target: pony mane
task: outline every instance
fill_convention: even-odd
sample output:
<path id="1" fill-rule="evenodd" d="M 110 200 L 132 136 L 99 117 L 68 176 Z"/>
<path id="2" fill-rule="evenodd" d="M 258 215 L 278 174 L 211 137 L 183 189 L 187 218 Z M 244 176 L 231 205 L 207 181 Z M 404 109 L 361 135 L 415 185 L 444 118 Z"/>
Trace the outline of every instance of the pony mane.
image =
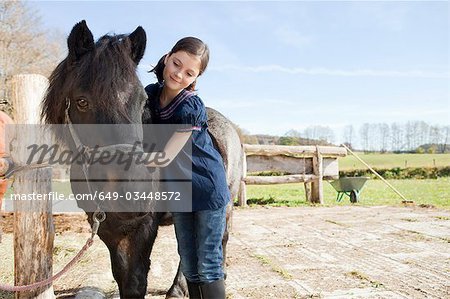
<path id="1" fill-rule="evenodd" d="M 72 98 L 74 89 L 88 92 L 95 104 L 96 108 L 101 112 L 100 118 L 98 123 L 119 123 L 121 119 L 130 120 L 127 110 L 127 105 L 136 85 L 139 81 L 136 72 L 137 64 L 131 59 L 131 43 L 127 35 L 103 35 L 95 44 L 95 49 L 85 54 L 76 61 L 70 56 L 66 57 L 53 71 L 49 79 L 49 85 L 42 104 L 41 117 L 46 124 L 65 124 L 66 98 Z"/>

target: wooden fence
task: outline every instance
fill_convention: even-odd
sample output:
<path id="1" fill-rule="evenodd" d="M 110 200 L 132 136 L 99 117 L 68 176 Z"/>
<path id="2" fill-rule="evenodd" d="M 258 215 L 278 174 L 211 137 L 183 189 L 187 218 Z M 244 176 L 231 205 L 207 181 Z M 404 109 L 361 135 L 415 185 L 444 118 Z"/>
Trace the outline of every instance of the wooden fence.
<path id="1" fill-rule="evenodd" d="M 244 144 L 244 150 L 245 154 L 243 166 L 244 177 L 241 183 L 238 201 L 239 206 L 246 206 L 247 201 L 246 190 L 246 185 L 253 184 L 265 184 L 304 183 L 307 201 L 323 204 L 323 180 L 335 179 L 339 177 L 338 157 L 343 157 L 347 155 L 347 150 L 341 147 L 323 146 L 290 146 L 268 145 L 252 145 Z M 250 174 L 265 171 L 274 171 L 286 173 L 288 175 L 274 176 L 255 176 Z"/>
<path id="2" fill-rule="evenodd" d="M 27 200 L 14 202 L 14 285 L 25 285 L 44 280 L 52 276 L 52 257 L 54 234 L 51 204 L 51 200 Z M 3 159 L 0 172 L 4 173 L 13 166 L 10 161 L 14 161 L 15 166 L 24 165 L 28 157 L 27 147 L 31 144 L 43 144 L 50 141 L 44 140 L 42 134 L 35 134 L 36 130 L 32 130 L 24 124 L 35 125 L 40 123 L 39 111 L 41 102 L 48 85 L 48 80 L 42 75 L 14 75 L 12 82 L 12 100 L 14 108 L 14 122 L 19 125 L 14 126 L 14 135 L 9 145 L 10 159 Z M 45 196 L 51 192 L 52 169 L 48 167 L 31 169 L 15 173 L 14 178 L 13 189 L 15 194 L 24 195 L 32 194 Z M 15 298 L 36 298 L 43 299 L 55 297 L 52 284 L 31 291 L 15 292 Z"/>

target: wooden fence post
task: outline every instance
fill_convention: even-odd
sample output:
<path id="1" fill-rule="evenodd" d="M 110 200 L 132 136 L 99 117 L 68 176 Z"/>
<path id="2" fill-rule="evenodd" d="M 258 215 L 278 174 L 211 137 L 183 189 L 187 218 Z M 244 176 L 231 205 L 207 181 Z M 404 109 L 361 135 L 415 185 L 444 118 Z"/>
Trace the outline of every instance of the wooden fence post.
<path id="1" fill-rule="evenodd" d="M 323 180 L 336 179 L 340 176 L 337 161 L 338 157 L 345 157 L 347 153 L 346 149 L 341 147 L 327 146 L 292 146 L 270 145 L 254 145 L 244 144 L 245 156 L 245 163 L 244 174 L 248 172 L 276 171 L 280 171 L 287 174 L 276 176 L 245 176 L 241 185 L 239 204 L 244 206 L 246 201 L 245 190 L 246 185 L 263 184 L 271 184 L 304 183 L 306 198 L 307 202 L 323 204 Z"/>
<path id="2" fill-rule="evenodd" d="M 307 203 L 308 202 L 312 202 L 311 183 L 312 184 L 311 182 L 304 182 L 305 194 Z"/>
<path id="3" fill-rule="evenodd" d="M 242 152 L 243 157 L 242 160 L 243 162 L 242 167 L 243 175 L 240 184 L 238 196 L 238 206 L 241 206 L 246 207 L 247 205 L 246 185 L 245 179 L 247 175 L 247 162 L 245 149 L 243 149 Z"/>
<path id="4" fill-rule="evenodd" d="M 14 202 L 14 267 L 15 275 L 14 280 L 16 285 L 25 285 L 46 279 L 52 276 L 52 255 L 54 235 L 51 207 L 51 200 L 27 200 Z M 12 86 L 13 103 L 15 111 L 15 123 L 20 125 L 15 127 L 16 135 L 12 144 L 11 155 L 14 161 L 21 163 L 27 161 L 28 156 L 26 147 L 34 143 L 41 143 L 45 142 L 34 129 L 20 124 L 40 124 L 39 118 L 40 106 L 43 96 L 48 85 L 48 80 L 40 75 L 18 75 L 13 77 Z M 51 168 L 38 168 L 15 173 L 14 190 L 14 195 L 48 195 L 51 191 Z M 16 293 L 14 298 L 55 298 L 52 284 L 33 291 Z"/>
<path id="5" fill-rule="evenodd" d="M 316 177 L 318 177 L 312 183 L 312 190 L 311 201 L 312 203 L 316 203 L 323 204 L 323 158 L 318 146 L 316 146 L 316 153 L 313 158 L 313 172 Z"/>

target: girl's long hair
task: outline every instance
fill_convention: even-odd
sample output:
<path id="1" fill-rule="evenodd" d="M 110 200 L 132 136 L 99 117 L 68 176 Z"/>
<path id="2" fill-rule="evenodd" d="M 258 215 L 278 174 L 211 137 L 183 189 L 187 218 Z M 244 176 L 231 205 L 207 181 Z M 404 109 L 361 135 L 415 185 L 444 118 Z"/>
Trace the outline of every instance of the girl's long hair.
<path id="1" fill-rule="evenodd" d="M 192 55 L 199 56 L 201 63 L 199 76 L 205 71 L 209 61 L 209 49 L 207 45 L 201 40 L 195 37 L 185 37 L 178 41 L 174 46 L 169 53 L 161 57 L 157 64 L 150 72 L 156 73 L 155 74 L 159 83 L 163 83 L 163 73 L 165 66 L 164 61 L 167 55 L 171 56 L 170 55 L 179 51 L 184 51 Z M 191 84 L 186 89 L 190 91 L 195 91 L 196 80 Z"/>

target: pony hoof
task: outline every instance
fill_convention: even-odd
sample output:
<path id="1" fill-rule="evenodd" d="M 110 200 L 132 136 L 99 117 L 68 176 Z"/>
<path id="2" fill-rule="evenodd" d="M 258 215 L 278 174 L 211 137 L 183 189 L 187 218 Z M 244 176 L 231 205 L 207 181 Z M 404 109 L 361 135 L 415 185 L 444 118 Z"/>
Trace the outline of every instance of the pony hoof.
<path id="1" fill-rule="evenodd" d="M 188 298 L 188 296 L 187 291 L 185 294 L 182 290 L 175 288 L 171 288 L 167 293 L 165 298 L 168 299 L 173 299 Z"/>
<path id="2" fill-rule="evenodd" d="M 84 288 L 77 292 L 77 293 L 74 298 L 77 299 L 106 299 L 106 297 L 104 293 L 100 290 L 96 288 L 92 288 L 89 287 L 85 288 Z"/>

